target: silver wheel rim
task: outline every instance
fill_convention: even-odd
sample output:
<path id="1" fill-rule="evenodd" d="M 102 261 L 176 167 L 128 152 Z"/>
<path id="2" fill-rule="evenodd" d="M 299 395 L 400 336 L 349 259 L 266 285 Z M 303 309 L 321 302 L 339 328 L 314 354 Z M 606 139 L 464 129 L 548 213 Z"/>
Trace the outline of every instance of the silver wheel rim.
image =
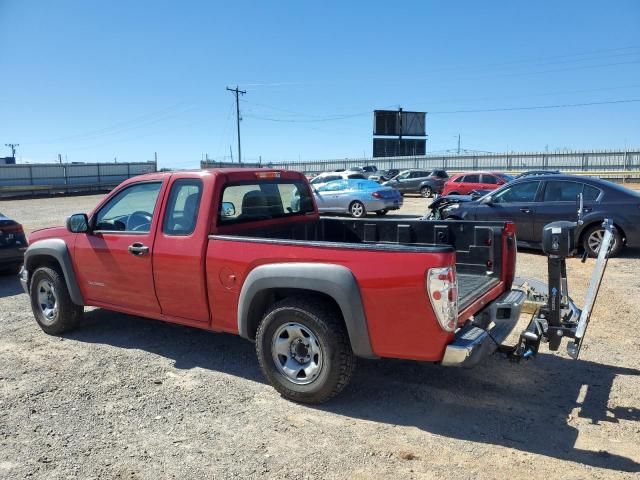
<path id="1" fill-rule="evenodd" d="M 590 249 L 597 254 L 599 251 L 604 237 L 605 231 L 602 229 L 598 229 L 591 233 L 588 238 L 587 243 Z M 616 239 L 614 238 L 610 248 L 610 251 L 614 249 L 616 244 Z"/>
<path id="2" fill-rule="evenodd" d="M 323 355 L 321 346 L 315 334 L 308 328 L 298 323 L 289 322 L 279 327 L 273 336 L 272 345 L 272 357 L 278 371 L 290 381 L 299 385 L 311 384 L 320 374 L 323 363 Z"/>
<path id="3" fill-rule="evenodd" d="M 364 208 L 362 204 L 358 203 L 354 203 L 351 208 L 351 213 L 352 211 L 353 216 L 358 217 L 362 216 L 364 211 Z"/>
<path id="4" fill-rule="evenodd" d="M 57 295 L 53 283 L 47 279 L 42 279 L 37 285 L 37 293 L 38 305 L 43 315 L 43 323 L 50 325 L 55 321 L 57 315 L 58 309 Z"/>
<path id="5" fill-rule="evenodd" d="M 427 187 L 426 187 L 422 189 L 422 196 L 425 197 L 429 197 L 431 194 L 431 189 Z"/>

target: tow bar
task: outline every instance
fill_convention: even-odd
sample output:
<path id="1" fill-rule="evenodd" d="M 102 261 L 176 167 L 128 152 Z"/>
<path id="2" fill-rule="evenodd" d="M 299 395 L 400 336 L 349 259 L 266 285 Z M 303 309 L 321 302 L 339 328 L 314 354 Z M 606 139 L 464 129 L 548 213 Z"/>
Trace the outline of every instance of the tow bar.
<path id="1" fill-rule="evenodd" d="M 566 264 L 566 258 L 575 254 L 575 231 L 578 223 L 565 221 L 554 222 L 546 225 L 543 231 L 543 250 L 548 258 L 548 273 L 549 281 L 546 293 L 541 290 L 545 287 L 541 284 L 533 285 L 524 284 L 521 288 L 526 291 L 529 304 L 535 306 L 535 312 L 529 325 L 520 335 L 518 342 L 515 346 L 500 346 L 499 351 L 506 354 L 511 360 L 518 361 L 532 357 L 537 353 L 541 341 L 548 342 L 548 350 L 557 351 L 563 338 L 568 338 L 567 353 L 574 359 L 578 358 L 598 292 L 604 275 L 608 259 L 608 255 L 614 240 L 614 228 L 611 220 L 605 220 L 602 225 L 605 231 L 588 289 L 583 308 L 579 309 L 568 295 Z M 582 261 L 586 261 L 586 254 Z"/>

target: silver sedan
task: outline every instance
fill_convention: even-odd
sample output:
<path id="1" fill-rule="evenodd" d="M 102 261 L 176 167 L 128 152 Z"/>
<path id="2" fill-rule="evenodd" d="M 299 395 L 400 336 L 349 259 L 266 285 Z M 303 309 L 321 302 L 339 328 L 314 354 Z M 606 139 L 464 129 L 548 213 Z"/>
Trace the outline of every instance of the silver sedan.
<path id="1" fill-rule="evenodd" d="M 337 180 L 325 184 L 318 188 L 313 189 L 314 195 L 319 211 L 323 213 L 349 214 L 356 218 L 361 218 L 369 212 L 374 212 L 378 215 L 384 215 L 390 210 L 399 209 L 403 203 L 402 195 L 396 190 L 390 187 L 385 187 L 373 181 L 365 180 Z"/>

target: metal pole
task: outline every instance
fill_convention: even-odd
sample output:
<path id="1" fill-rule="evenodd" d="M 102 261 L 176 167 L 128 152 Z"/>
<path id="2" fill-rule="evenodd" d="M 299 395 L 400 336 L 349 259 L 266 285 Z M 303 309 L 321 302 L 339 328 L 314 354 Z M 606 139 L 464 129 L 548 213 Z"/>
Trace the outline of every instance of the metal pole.
<path id="1" fill-rule="evenodd" d="M 242 95 L 246 94 L 246 91 L 239 90 L 238 86 L 235 87 L 237 88 L 233 89 L 226 87 L 227 90 L 232 92 L 235 94 L 236 100 L 237 135 L 238 147 L 238 159 L 240 165 L 242 163 L 241 152 L 240 122 L 239 105 L 239 95 L 242 94 Z"/>

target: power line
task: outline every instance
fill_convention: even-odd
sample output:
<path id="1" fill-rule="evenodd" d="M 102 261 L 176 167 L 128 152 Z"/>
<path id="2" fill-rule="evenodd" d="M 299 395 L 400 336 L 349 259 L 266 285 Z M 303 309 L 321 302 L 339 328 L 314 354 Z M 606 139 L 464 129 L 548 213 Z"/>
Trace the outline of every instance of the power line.
<path id="1" fill-rule="evenodd" d="M 460 110 L 440 111 L 428 112 L 429 115 L 446 114 L 471 113 L 492 112 L 527 110 L 550 109 L 561 108 L 568 108 L 586 106 L 629 103 L 640 102 L 640 99 L 622 99 L 624 100 L 619 100 L 596 102 L 591 102 L 568 104 L 547 105 L 537 106 L 510 107 L 502 108 L 474 109 Z"/>
<path id="2" fill-rule="evenodd" d="M 241 150 L 240 124 L 240 120 L 241 120 L 240 116 L 239 107 L 239 95 L 243 95 L 246 94 L 246 91 L 239 90 L 237 85 L 235 89 L 227 87 L 225 89 L 235 94 L 236 103 L 237 125 L 237 130 L 238 152 L 238 160 L 240 165 L 242 163 Z"/>

